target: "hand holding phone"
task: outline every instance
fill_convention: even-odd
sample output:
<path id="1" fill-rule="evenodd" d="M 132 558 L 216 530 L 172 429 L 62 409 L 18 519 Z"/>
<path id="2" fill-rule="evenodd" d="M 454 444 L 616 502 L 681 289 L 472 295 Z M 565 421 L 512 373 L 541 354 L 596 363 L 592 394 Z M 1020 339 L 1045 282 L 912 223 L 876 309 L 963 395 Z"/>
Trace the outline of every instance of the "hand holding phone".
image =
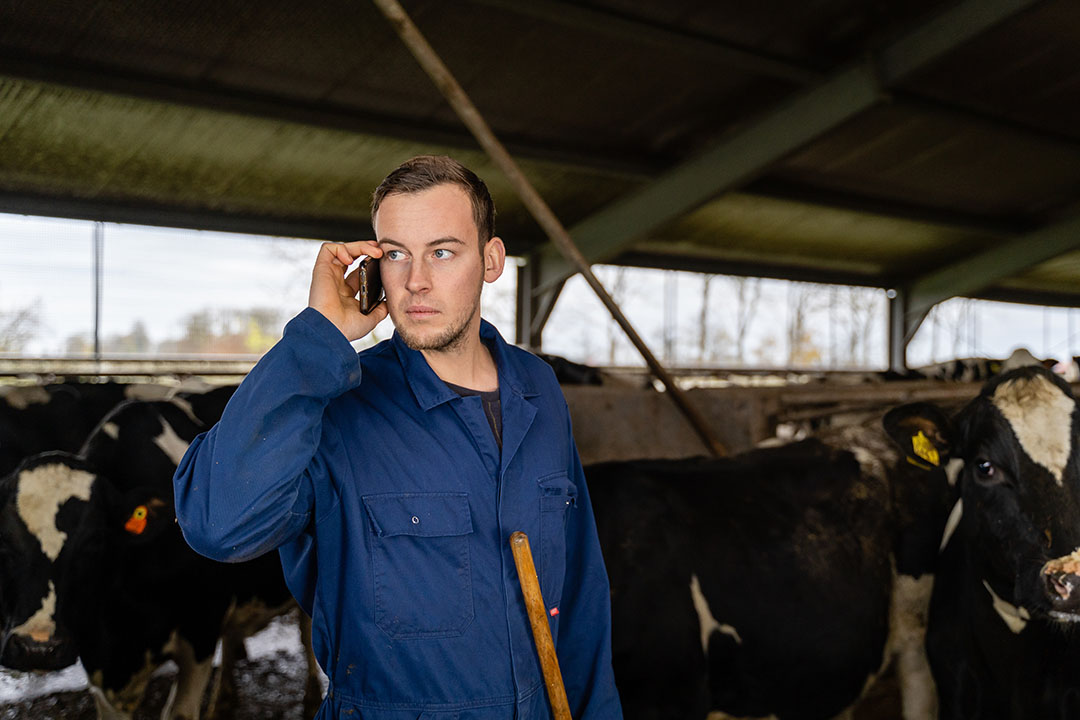
<path id="1" fill-rule="evenodd" d="M 368 257 L 360 263 L 358 270 L 359 274 L 359 304 L 361 313 L 369 315 L 383 299 L 383 289 L 379 269 L 379 263 L 377 259 Z"/>
<path id="2" fill-rule="evenodd" d="M 369 277 L 365 284 L 367 291 L 367 314 L 361 312 L 360 293 L 360 268 L 355 266 L 350 273 L 349 268 L 365 257 L 372 259 L 380 257 L 384 253 L 375 241 L 355 241 L 347 243 L 327 242 L 321 246 L 312 271 L 312 280 L 308 298 L 308 306 L 321 314 L 335 326 L 351 342 L 366 336 L 380 322 L 387 316 L 386 304 L 378 301 L 383 297 L 379 287 L 373 289 L 371 283 L 375 278 Z M 370 275 L 370 266 L 366 272 Z"/>

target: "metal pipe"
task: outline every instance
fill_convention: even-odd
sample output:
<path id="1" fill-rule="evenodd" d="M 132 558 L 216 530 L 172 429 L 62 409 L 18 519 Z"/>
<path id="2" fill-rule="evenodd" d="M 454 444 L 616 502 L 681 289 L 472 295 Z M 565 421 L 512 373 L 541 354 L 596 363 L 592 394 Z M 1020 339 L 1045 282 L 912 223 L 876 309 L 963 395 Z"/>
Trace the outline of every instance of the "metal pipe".
<path id="1" fill-rule="evenodd" d="M 94 285 L 93 289 L 94 297 L 93 355 L 95 361 L 101 361 L 101 317 L 102 295 L 103 267 L 104 222 L 95 222 L 93 229 L 93 263 Z"/>
<path id="2" fill-rule="evenodd" d="M 717 456 L 724 456 L 726 452 L 723 446 L 713 435 L 704 418 L 654 356 L 592 271 L 588 262 L 570 237 L 567 231 L 494 134 L 468 96 L 424 37 L 397 0 L 372 0 L 389 21 L 404 43 L 479 143 L 505 175 L 524 204 L 558 250 L 582 275 L 640 353 L 651 370 L 664 386 L 673 400 L 710 451 Z"/>

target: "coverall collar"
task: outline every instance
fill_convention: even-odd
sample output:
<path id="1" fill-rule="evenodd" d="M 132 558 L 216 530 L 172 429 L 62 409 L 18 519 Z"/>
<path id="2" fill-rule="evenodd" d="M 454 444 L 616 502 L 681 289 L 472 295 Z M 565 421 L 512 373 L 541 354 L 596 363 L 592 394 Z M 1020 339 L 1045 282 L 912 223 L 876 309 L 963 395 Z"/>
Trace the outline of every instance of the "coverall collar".
<path id="1" fill-rule="evenodd" d="M 396 330 L 391 340 L 405 372 L 406 379 L 419 406 L 426 411 L 460 396 L 449 388 L 431 368 L 421 352 L 408 347 Z M 491 352 L 497 368 L 500 386 L 505 384 L 519 397 L 534 397 L 539 394 L 524 368 L 519 364 L 519 360 L 506 351 L 507 344 L 493 325 L 481 318 L 480 333 L 481 339 Z"/>

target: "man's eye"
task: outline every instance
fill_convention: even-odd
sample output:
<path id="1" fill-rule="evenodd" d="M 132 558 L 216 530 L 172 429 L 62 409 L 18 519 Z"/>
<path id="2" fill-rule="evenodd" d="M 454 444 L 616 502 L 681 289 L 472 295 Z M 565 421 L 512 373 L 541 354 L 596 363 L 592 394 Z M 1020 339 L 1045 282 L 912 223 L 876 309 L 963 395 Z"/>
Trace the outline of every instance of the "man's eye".
<path id="1" fill-rule="evenodd" d="M 439 259 L 447 259 L 453 256 L 453 251 L 443 248 L 439 248 L 434 251 L 434 256 Z"/>
<path id="2" fill-rule="evenodd" d="M 384 257 L 389 260 L 394 261 L 401 259 L 403 257 L 403 253 L 398 250 L 391 250 L 384 253 Z"/>

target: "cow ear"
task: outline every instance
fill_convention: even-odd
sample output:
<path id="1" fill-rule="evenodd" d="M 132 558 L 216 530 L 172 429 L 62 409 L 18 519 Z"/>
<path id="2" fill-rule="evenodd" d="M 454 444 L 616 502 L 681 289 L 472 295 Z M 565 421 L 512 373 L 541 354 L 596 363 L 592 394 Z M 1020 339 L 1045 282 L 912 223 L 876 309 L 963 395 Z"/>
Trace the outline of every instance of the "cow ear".
<path id="1" fill-rule="evenodd" d="M 955 439 L 955 435 L 952 424 L 946 415 L 936 406 L 926 403 L 912 403 L 892 409 L 883 418 L 884 429 L 889 436 L 899 447 L 910 464 L 925 470 L 930 470 L 946 465 Z"/>

